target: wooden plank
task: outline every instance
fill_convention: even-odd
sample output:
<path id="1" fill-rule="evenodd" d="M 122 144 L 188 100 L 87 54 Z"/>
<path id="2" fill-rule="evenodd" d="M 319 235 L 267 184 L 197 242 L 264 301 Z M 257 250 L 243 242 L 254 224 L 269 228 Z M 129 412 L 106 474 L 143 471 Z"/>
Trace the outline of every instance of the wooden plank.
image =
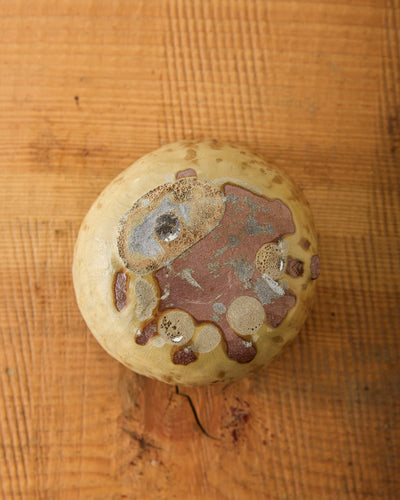
<path id="1" fill-rule="evenodd" d="M 0 277 L 0 491 L 3 498 L 96 499 L 243 499 L 398 498 L 400 494 L 400 372 L 400 311 L 400 116 L 400 1 L 354 0 L 339 2 L 332 0 L 200 0 L 94 1 L 0 0 Z M 315 307 L 300 336 L 269 368 L 234 385 L 200 388 L 176 388 L 132 374 L 107 355 L 89 333 L 77 309 L 72 286 L 71 267 L 74 242 L 83 216 L 100 191 L 117 174 L 144 153 L 180 138 L 210 137 L 242 142 L 286 170 L 300 185 L 309 199 L 318 229 L 322 270 Z"/>

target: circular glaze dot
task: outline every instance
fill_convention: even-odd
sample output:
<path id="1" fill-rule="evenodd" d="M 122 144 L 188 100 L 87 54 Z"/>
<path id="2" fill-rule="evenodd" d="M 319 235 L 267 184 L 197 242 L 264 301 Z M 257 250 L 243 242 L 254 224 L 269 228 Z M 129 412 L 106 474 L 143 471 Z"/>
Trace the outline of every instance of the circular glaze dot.
<path id="1" fill-rule="evenodd" d="M 167 313 L 160 319 L 158 329 L 160 335 L 168 344 L 181 345 L 186 344 L 192 337 L 194 333 L 194 324 L 191 316 L 183 311 L 172 311 Z"/>
<path id="2" fill-rule="evenodd" d="M 234 331 L 245 336 L 255 334 L 263 324 L 265 319 L 265 312 L 261 303 L 255 298 L 247 296 L 240 296 L 233 300 L 228 309 L 227 314 L 227 319 L 229 324 Z"/>
<path id="3" fill-rule="evenodd" d="M 221 340 L 221 336 L 219 330 L 215 325 L 209 324 L 204 327 L 199 333 L 196 340 L 192 346 L 192 350 L 199 353 L 206 353 L 212 351 L 219 344 Z"/>
<path id="4" fill-rule="evenodd" d="M 279 244 L 269 243 L 262 246 L 258 251 L 256 257 L 256 266 L 258 271 L 263 275 L 265 274 L 274 280 L 279 279 L 284 273 L 286 265 L 286 253 L 284 248 Z"/>

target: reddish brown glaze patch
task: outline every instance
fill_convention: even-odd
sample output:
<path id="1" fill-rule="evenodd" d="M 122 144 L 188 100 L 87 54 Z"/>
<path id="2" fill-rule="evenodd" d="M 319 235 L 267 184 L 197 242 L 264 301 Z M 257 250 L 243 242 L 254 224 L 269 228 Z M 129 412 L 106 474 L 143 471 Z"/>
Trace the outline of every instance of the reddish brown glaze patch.
<path id="1" fill-rule="evenodd" d="M 267 321 L 270 326 L 274 328 L 278 327 L 282 322 L 286 316 L 289 310 L 295 306 L 296 302 L 296 297 L 292 293 L 288 292 L 285 295 L 271 304 L 264 306 L 267 316 Z"/>
<path id="2" fill-rule="evenodd" d="M 136 343 L 140 345 L 146 345 L 152 337 L 156 335 L 157 333 L 157 325 L 156 321 L 152 321 L 152 322 L 146 325 L 140 333 L 141 334 L 136 336 Z"/>
<path id="3" fill-rule="evenodd" d="M 115 306 L 118 311 L 122 311 L 127 304 L 127 288 L 128 278 L 126 274 L 122 271 L 117 273 L 115 279 L 114 288 Z"/>
<path id="4" fill-rule="evenodd" d="M 174 364 L 187 365 L 197 360 L 197 357 L 193 351 L 185 351 L 185 349 L 181 349 L 181 350 L 176 351 L 173 357 L 173 362 Z"/>
<path id="5" fill-rule="evenodd" d="M 303 275 L 304 271 L 304 263 L 298 259 L 295 259 L 289 256 L 287 260 L 286 273 L 290 276 L 294 278 L 300 277 Z"/>
<path id="6" fill-rule="evenodd" d="M 160 311 L 177 308 L 188 312 L 198 321 L 209 321 L 215 323 L 221 330 L 226 340 L 228 356 L 241 363 L 250 362 L 256 354 L 255 347 L 232 330 L 227 321 L 225 312 L 234 299 L 243 295 L 259 298 L 254 289 L 262 277 L 255 268 L 255 258 L 258 250 L 263 244 L 277 240 L 285 234 L 292 233 L 295 229 L 290 210 L 279 200 L 271 201 L 252 193 L 248 190 L 231 184 L 225 184 L 224 189 L 226 200 L 224 216 L 218 226 L 210 233 L 173 261 L 170 266 L 162 268 L 156 272 L 162 296 L 167 296 L 160 303 Z M 294 296 L 285 295 L 264 306 L 269 324 L 279 324 L 295 301 Z"/>
<path id="7" fill-rule="evenodd" d="M 320 259 L 318 255 L 313 255 L 311 259 L 311 263 L 310 267 L 311 273 L 311 277 L 313 280 L 318 278 L 321 270 Z"/>
<path id="8" fill-rule="evenodd" d="M 240 363 L 247 363 L 253 360 L 257 352 L 255 347 L 252 345 L 248 346 L 244 344 L 244 341 L 235 334 L 227 342 L 227 354 L 229 358 L 234 360 Z"/>
<path id="9" fill-rule="evenodd" d="M 190 169 L 183 170 L 176 173 L 175 178 L 178 179 L 184 178 L 187 177 L 196 177 L 197 175 L 196 171 L 194 169 L 188 168 Z"/>
<path id="10" fill-rule="evenodd" d="M 311 244 L 309 240 L 305 238 L 302 238 L 299 243 L 299 244 L 303 249 L 307 251 L 310 247 Z"/>

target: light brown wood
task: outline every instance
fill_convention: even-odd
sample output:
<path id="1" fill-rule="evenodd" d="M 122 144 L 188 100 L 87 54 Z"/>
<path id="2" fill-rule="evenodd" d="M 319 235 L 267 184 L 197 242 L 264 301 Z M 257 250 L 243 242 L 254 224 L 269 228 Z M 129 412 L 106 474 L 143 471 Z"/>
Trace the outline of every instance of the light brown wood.
<path id="1" fill-rule="evenodd" d="M 0 490 L 3 498 L 84 499 L 357 499 L 372 498 L 393 499 L 400 498 L 400 312 L 400 171 L 400 0 L 292 0 L 150 0 L 144 1 L 0 0 L 0 253 L 1 257 L 0 346 Z M 75 303 L 71 274 L 72 251 L 79 224 L 92 202 L 109 181 L 141 155 L 167 142 L 194 137 L 210 137 L 241 142 L 287 171 L 303 189 L 311 205 L 319 235 L 322 269 L 314 311 L 297 340 L 268 368 L 255 377 L 227 387 L 178 389 L 190 396 L 202 426 L 213 439 L 201 432 L 188 400 L 173 387 L 137 376 L 125 369 L 103 351 L 86 328 Z"/>

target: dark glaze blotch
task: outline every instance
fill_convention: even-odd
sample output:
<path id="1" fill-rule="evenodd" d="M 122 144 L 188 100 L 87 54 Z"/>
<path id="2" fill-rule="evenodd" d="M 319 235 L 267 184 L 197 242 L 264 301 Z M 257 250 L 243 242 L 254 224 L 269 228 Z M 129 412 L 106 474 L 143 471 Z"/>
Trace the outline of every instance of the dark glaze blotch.
<path id="1" fill-rule="evenodd" d="M 311 245 L 310 241 L 306 238 L 302 238 L 299 243 L 299 244 L 303 249 L 307 251 L 310 247 Z"/>
<path id="2" fill-rule="evenodd" d="M 177 172 L 175 176 L 175 177 L 177 180 L 182 178 L 189 177 L 197 177 L 197 174 L 195 170 L 191 168 L 183 170 Z"/>
<path id="3" fill-rule="evenodd" d="M 240 363 L 247 363 L 251 362 L 254 358 L 257 352 L 256 348 L 252 345 L 248 347 L 244 344 L 242 339 L 238 336 L 237 339 L 230 339 L 230 341 L 227 341 L 227 354 L 229 358 Z"/>
<path id="4" fill-rule="evenodd" d="M 311 273 L 311 278 L 314 280 L 318 278 L 320 274 L 321 269 L 320 260 L 319 256 L 317 254 L 312 256 L 311 261 L 310 269 Z"/>
<path id="5" fill-rule="evenodd" d="M 287 260 L 286 273 L 290 276 L 294 278 L 297 278 L 302 276 L 304 272 L 304 264 L 301 260 L 293 258 L 289 256 Z"/>
<path id="6" fill-rule="evenodd" d="M 173 362 L 174 364 L 187 365 L 197 360 L 197 357 L 193 351 L 187 351 L 184 349 L 182 349 L 175 352 L 173 358 Z"/>
<path id="7" fill-rule="evenodd" d="M 115 305 L 116 309 L 120 312 L 126 307 L 127 303 L 127 294 L 128 276 L 123 271 L 119 271 L 116 275 L 114 285 L 114 291 Z"/>

